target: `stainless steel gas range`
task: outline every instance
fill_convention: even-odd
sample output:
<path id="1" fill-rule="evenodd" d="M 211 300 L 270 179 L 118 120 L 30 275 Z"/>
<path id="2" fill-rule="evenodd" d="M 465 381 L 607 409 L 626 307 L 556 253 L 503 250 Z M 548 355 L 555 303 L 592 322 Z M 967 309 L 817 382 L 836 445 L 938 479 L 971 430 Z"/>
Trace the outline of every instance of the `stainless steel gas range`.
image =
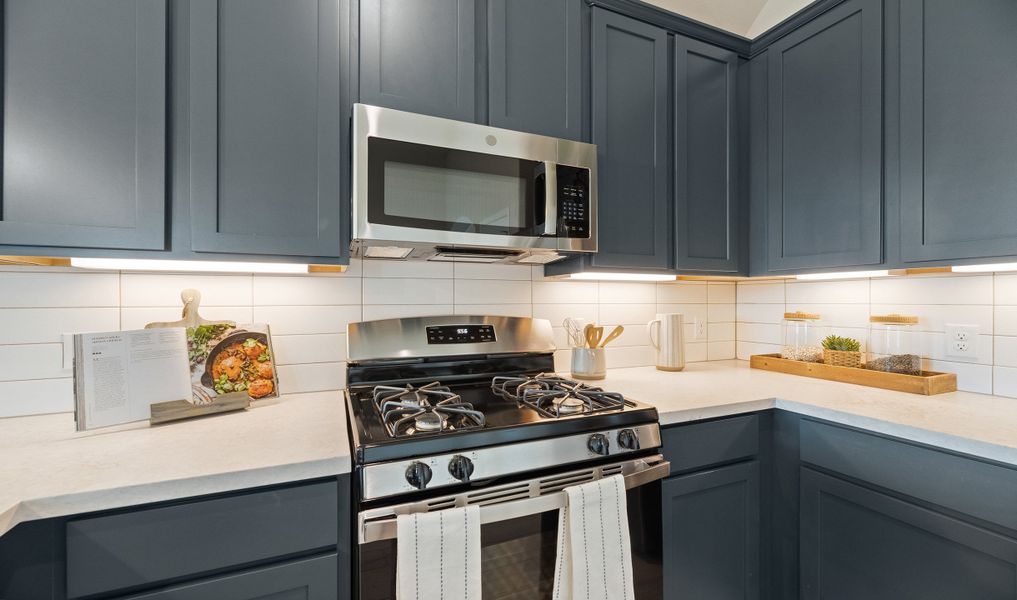
<path id="1" fill-rule="evenodd" d="M 603 389 L 555 375 L 553 367 L 553 333 L 548 320 L 483 316 L 443 316 L 371 321 L 348 325 L 349 364 L 346 397 L 354 462 L 355 547 L 354 552 L 355 596 L 359 600 L 396 598 L 396 516 L 474 504 L 481 506 L 483 599 L 550 598 L 554 577 L 558 512 L 563 488 L 620 473 L 625 477 L 637 599 L 661 598 L 661 481 L 671 468 L 661 455 L 657 409 Z"/>

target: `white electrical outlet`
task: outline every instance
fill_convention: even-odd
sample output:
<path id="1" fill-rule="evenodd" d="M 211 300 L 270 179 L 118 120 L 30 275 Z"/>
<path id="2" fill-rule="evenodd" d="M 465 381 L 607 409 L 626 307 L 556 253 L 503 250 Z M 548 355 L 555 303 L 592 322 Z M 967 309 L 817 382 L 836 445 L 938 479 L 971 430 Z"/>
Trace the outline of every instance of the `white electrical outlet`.
<path id="1" fill-rule="evenodd" d="M 695 340 L 704 340 L 707 336 L 707 322 L 704 320 L 695 317 L 693 321 L 694 337 Z"/>
<path id="2" fill-rule="evenodd" d="M 978 336 L 980 332 L 979 326 L 975 325 L 945 324 L 945 357 L 960 358 L 973 360 L 978 358 Z"/>

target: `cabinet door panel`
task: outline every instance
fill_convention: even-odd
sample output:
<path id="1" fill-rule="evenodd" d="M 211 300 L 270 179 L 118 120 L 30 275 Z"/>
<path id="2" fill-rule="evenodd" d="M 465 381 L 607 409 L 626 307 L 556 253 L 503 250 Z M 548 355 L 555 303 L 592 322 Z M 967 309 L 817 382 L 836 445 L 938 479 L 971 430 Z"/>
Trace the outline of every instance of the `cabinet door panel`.
<path id="1" fill-rule="evenodd" d="M 191 4 L 190 141 L 192 249 L 196 251 L 334 257 L 340 256 L 339 195 L 340 154 L 338 0 L 193 0 Z"/>
<path id="2" fill-rule="evenodd" d="M 802 598 L 832 600 L 921 598 L 925 600 L 955 600 L 959 598 L 1011 600 L 1017 595 L 1017 541 L 979 528 L 960 520 L 805 468 L 801 472 L 801 572 Z"/>
<path id="3" fill-rule="evenodd" d="M 667 269 L 672 266 L 672 233 L 668 181 L 669 172 L 668 113 L 669 109 L 667 35 L 664 30 L 596 7 L 593 13 L 593 141 L 598 147 L 598 193 L 599 251 L 590 261 L 594 267 L 648 268 Z"/>
<path id="4" fill-rule="evenodd" d="M 900 64 L 901 253 L 904 261 L 954 259 L 1017 255 L 1017 121 L 1014 117 L 1017 79 L 1017 4 L 1009 0 L 982 0 L 970 4 L 939 0 L 910 0 L 900 3 Z"/>
<path id="5" fill-rule="evenodd" d="M 367 104 L 471 122 L 476 119 L 475 30 L 475 0 L 361 0 L 360 8 L 360 101 Z"/>
<path id="6" fill-rule="evenodd" d="M 759 464 L 754 461 L 669 479 L 663 483 L 663 508 L 664 544 L 663 553 L 664 597 L 694 600 L 743 600 L 759 598 Z"/>
<path id="7" fill-rule="evenodd" d="M 768 259 L 770 271 L 877 264 L 882 261 L 882 62 L 882 13 L 880 0 L 849 0 L 769 47 Z"/>
<path id="8" fill-rule="evenodd" d="M 141 595 L 131 596 L 123 600 L 221 600 L 227 598 L 231 600 L 335 600 L 338 596 L 338 565 L 336 553 L 325 556 L 257 569 Z"/>
<path id="9" fill-rule="evenodd" d="M 0 244 L 92 248 L 161 249 L 165 247 L 166 184 L 166 0 L 96 0 L 84 3 L 61 0 L 7 0 L 3 5 L 4 36 L 3 45 L 3 186 L 0 201 Z"/>
<path id="10" fill-rule="evenodd" d="M 581 44 L 580 35 L 582 0 L 492 0 L 489 7 L 489 123 L 494 126 L 570 139 L 580 140 L 582 136 L 581 116 L 582 106 Z"/>
<path id="11" fill-rule="evenodd" d="M 737 56 L 732 52 L 677 35 L 675 64 L 676 158 L 675 169 L 677 266 L 679 270 L 716 271 L 737 272 L 738 265 L 737 110 L 736 100 Z"/>

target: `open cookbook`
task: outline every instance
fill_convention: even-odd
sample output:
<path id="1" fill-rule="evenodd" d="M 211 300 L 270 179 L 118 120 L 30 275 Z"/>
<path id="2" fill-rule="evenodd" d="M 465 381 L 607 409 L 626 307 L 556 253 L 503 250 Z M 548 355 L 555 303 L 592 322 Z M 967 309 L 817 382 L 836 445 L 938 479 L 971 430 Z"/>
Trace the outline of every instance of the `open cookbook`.
<path id="1" fill-rule="evenodd" d="M 74 336 L 74 382 L 76 423 L 78 431 L 154 418 L 157 407 L 170 405 L 173 413 L 192 416 L 201 412 L 187 409 L 218 404 L 225 406 L 229 400 L 243 400 L 245 407 L 252 400 L 278 396 L 278 380 L 268 325 L 261 324 L 237 326 L 231 323 L 211 323 L 188 327 L 163 327 L 129 331 L 78 334 Z"/>

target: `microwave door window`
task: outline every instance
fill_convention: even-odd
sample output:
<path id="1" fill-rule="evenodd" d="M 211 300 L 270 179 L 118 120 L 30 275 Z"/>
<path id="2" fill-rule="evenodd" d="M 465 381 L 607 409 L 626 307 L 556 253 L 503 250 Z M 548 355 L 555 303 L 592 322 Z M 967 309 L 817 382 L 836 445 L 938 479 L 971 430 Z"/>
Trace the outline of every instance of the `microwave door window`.
<path id="1" fill-rule="evenodd" d="M 543 207 L 536 204 L 543 197 L 535 191 L 543 176 L 543 163 L 376 138 L 369 141 L 369 219 L 374 223 L 433 230 L 504 235 L 531 235 L 543 226 Z"/>

